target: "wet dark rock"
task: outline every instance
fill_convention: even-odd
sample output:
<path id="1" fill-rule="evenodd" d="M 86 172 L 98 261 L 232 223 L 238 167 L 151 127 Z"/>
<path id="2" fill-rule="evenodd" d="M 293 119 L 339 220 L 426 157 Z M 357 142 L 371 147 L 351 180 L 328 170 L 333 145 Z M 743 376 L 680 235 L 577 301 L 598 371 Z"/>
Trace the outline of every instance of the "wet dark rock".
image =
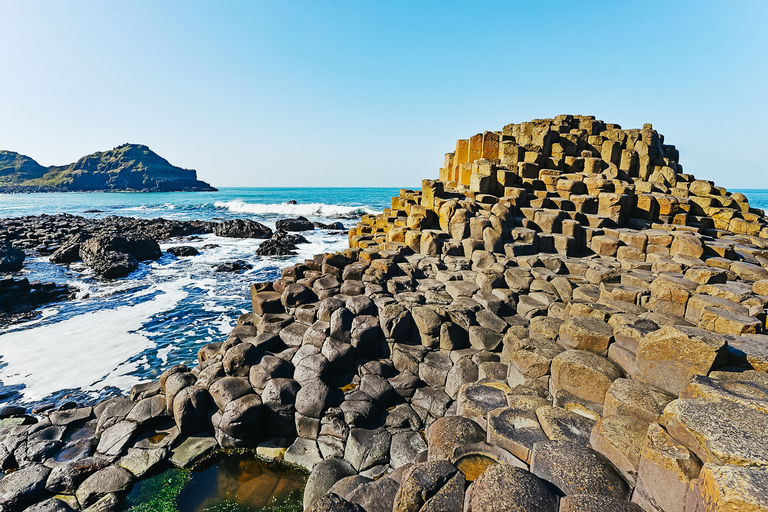
<path id="1" fill-rule="evenodd" d="M 64 264 L 75 262 L 81 260 L 80 251 L 81 245 L 91 237 L 90 235 L 83 233 L 78 233 L 64 242 L 59 248 L 50 255 L 50 259 L 51 263 Z"/>
<path id="2" fill-rule="evenodd" d="M 312 222 L 308 221 L 305 217 L 301 217 L 286 219 L 278 220 L 276 223 L 276 229 L 280 230 L 281 229 L 285 231 L 304 231 L 313 230 L 314 226 Z"/>
<path id="3" fill-rule="evenodd" d="M 138 268 L 138 261 L 155 260 L 162 256 L 158 243 L 148 236 L 139 234 L 128 234 L 116 235 L 105 234 L 96 236 L 82 243 L 80 247 L 80 256 L 84 263 L 94 270 L 97 275 L 110 279 L 126 276 Z"/>
<path id="4" fill-rule="evenodd" d="M 262 256 L 283 256 L 296 254 L 296 246 L 294 243 L 287 241 L 270 239 L 265 241 L 260 244 L 256 251 L 256 254 Z"/>
<path id="5" fill-rule="evenodd" d="M 19 270 L 23 267 L 23 263 L 26 256 L 23 250 L 18 249 L 14 247 L 9 243 L 4 243 L 0 242 L 0 272 L 14 272 Z"/>
<path id="6" fill-rule="evenodd" d="M 74 289 L 64 285 L 60 286 L 53 283 L 30 282 L 25 278 L 17 278 L 7 277 L 0 280 L 0 325 L 34 317 L 33 310 L 47 303 L 56 302 L 70 298 L 74 295 Z"/>
<path id="7" fill-rule="evenodd" d="M 199 254 L 199 251 L 195 247 L 189 246 L 174 246 L 168 248 L 167 251 L 168 253 L 178 257 L 194 256 Z"/>
<path id="8" fill-rule="evenodd" d="M 253 266 L 244 260 L 235 260 L 218 264 L 213 267 L 216 272 L 228 272 L 232 273 L 236 272 L 240 272 L 251 269 Z"/>
<path id="9" fill-rule="evenodd" d="M 213 231 L 215 235 L 223 237 L 238 238 L 251 238 L 266 239 L 272 237 L 272 230 L 264 225 L 249 219 L 235 219 L 221 222 L 214 227 Z"/>
<path id="10" fill-rule="evenodd" d="M 8 405 L 10 406 L 6 406 L 0 407 L 0 419 L 4 419 L 10 417 L 23 415 L 26 413 L 26 409 L 22 407 L 18 406 L 14 406 Z"/>

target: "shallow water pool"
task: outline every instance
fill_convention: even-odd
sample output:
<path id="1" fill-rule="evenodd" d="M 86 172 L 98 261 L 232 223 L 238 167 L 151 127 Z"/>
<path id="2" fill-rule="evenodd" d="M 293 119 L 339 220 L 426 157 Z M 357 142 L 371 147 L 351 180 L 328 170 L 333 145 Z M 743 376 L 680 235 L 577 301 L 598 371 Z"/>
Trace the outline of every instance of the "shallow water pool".
<path id="1" fill-rule="evenodd" d="M 259 511 L 282 512 L 301 512 L 303 493 L 308 474 L 300 468 L 277 462 L 270 462 L 260 458 L 251 450 L 228 450 L 216 453 L 196 465 L 192 470 L 170 469 L 154 477 L 138 482 L 123 501 L 123 510 L 130 512 L 252 512 Z"/>

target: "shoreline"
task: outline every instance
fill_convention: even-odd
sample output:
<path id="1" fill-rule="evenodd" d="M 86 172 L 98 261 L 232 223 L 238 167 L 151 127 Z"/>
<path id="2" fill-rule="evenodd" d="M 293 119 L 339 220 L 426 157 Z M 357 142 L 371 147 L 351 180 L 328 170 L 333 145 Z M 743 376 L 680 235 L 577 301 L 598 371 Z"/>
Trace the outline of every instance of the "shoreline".
<path id="1" fill-rule="evenodd" d="M 716 499 L 737 480 L 763 482 L 768 454 L 760 439 L 768 423 L 768 336 L 764 335 L 768 302 L 768 220 L 743 198 L 680 171 L 674 146 L 665 145 L 651 126 L 631 131 L 587 117 L 560 116 L 554 119 L 514 125 L 459 141 L 436 180 L 423 180 L 421 191 L 403 189 L 381 215 L 366 215 L 349 233 L 350 249 L 315 257 L 282 270 L 280 279 L 251 285 L 252 308 L 226 337 L 200 347 L 196 366 L 177 365 L 160 376 L 98 406 L 50 411 L 46 420 L 17 415 L 3 421 L 0 431 L 15 449 L 0 459 L 3 468 L 20 458 L 28 464 L 0 481 L 0 491 L 12 508 L 47 499 L 55 493 L 82 507 L 113 503 L 136 481 L 171 464 L 185 468 L 216 448 L 254 447 L 277 434 L 292 440 L 281 458 L 311 470 L 303 499 L 309 511 L 420 509 L 425 500 L 454 511 L 541 510 L 667 510 L 686 501 L 702 507 L 725 506 Z M 51 455 L 68 446 L 48 433 L 83 429 L 89 423 L 96 426 L 77 463 L 51 464 Z M 747 484 L 729 498 L 735 503 L 765 503 L 764 486 Z M 20 476 L 37 482 L 36 492 L 9 494 L 7 481 Z M 576 157 L 568 142 L 585 146 Z M 159 446 L 145 443 L 160 436 Z M 85 468 L 73 478 L 72 467 Z"/>

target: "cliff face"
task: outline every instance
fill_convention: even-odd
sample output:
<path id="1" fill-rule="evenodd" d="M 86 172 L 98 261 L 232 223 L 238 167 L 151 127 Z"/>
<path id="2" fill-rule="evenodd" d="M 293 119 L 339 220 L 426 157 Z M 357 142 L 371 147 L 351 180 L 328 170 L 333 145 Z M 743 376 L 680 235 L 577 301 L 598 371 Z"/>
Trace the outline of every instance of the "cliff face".
<path id="1" fill-rule="evenodd" d="M 76 162 L 66 166 L 43 167 L 30 158 L 13 152 L 0 151 L 0 192 L 75 191 L 216 191 L 208 183 L 197 180 L 196 171 L 175 167 L 144 145 L 125 144 L 108 151 L 95 153 L 84 157 Z"/>

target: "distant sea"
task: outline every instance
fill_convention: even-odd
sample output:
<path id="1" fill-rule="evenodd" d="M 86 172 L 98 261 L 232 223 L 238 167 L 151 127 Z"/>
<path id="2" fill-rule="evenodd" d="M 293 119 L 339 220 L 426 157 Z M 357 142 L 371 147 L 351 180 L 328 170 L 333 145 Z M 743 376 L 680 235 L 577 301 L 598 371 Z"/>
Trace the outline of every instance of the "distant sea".
<path id="1" fill-rule="evenodd" d="M 254 254 L 260 240 L 242 240 L 203 235 L 194 239 L 161 243 L 162 250 L 174 245 L 193 245 L 202 251 L 197 257 L 179 258 L 166 254 L 158 261 L 141 264 L 140 268 L 128 277 L 108 282 L 97 278 L 80 263 L 70 267 L 50 264 L 47 257 L 28 257 L 22 274 L 33 280 L 67 283 L 78 290 L 76 299 L 43 307 L 40 318 L 0 329 L 0 405 L 17 404 L 28 406 L 72 400 L 90 405 L 104 398 L 129 391 L 134 384 L 156 378 L 163 371 L 176 363 L 195 364 L 197 351 L 204 343 L 223 341 L 239 315 L 250 310 L 249 286 L 253 282 L 277 279 L 281 269 L 322 252 L 336 251 L 348 247 L 347 236 L 323 230 L 302 233 L 311 243 L 299 245 L 299 254 L 291 257 L 261 257 Z M 301 215 L 313 221 L 328 223 L 340 221 L 349 229 L 363 214 L 378 213 L 390 206 L 390 198 L 398 194 L 397 188 L 224 188 L 217 192 L 0 194 L 0 218 L 60 213 L 96 218 L 112 215 L 187 220 L 253 219 L 274 229 L 277 220 Z M 246 260 L 254 268 L 239 274 L 213 272 L 213 265 L 236 259 Z M 768 209 L 768 190 L 734 190 L 745 194 L 754 208 Z M 218 244 L 214 249 L 201 249 L 207 244 Z"/>
<path id="2" fill-rule="evenodd" d="M 66 283 L 78 289 L 76 299 L 44 307 L 38 319 L 0 328 L 0 405 L 15 404 L 33 406 L 49 402 L 59 404 L 70 399 L 86 405 L 129 390 L 136 383 L 157 378 L 161 372 L 177 363 L 196 364 L 196 352 L 205 343 L 223 341 L 239 315 L 250 310 L 249 286 L 253 282 L 277 279 L 281 269 L 319 253 L 348 248 L 348 235 L 323 230 L 302 233 L 311 243 L 299 245 L 299 254 L 291 257 L 260 257 L 254 253 L 261 240 L 222 238 L 212 234 L 161 243 L 162 250 L 174 245 L 192 245 L 200 250 L 199 256 L 178 258 L 165 253 L 159 261 L 142 263 L 139 269 L 128 277 L 111 281 L 101 280 L 82 264 L 67 266 L 50 264 L 47 257 L 28 257 L 22 274 L 32 280 Z M 63 213 L 98 219 L 110 215 L 187 220 L 222 220 L 247 217 L 275 229 L 276 220 L 300 216 L 326 224 L 337 221 L 352 228 L 363 214 L 381 212 L 398 192 L 396 188 L 224 188 L 217 192 L 0 194 L 0 218 Z M 237 259 L 248 261 L 254 268 L 242 273 L 216 273 L 213 265 Z M 219 247 L 202 249 L 211 243 Z"/>

